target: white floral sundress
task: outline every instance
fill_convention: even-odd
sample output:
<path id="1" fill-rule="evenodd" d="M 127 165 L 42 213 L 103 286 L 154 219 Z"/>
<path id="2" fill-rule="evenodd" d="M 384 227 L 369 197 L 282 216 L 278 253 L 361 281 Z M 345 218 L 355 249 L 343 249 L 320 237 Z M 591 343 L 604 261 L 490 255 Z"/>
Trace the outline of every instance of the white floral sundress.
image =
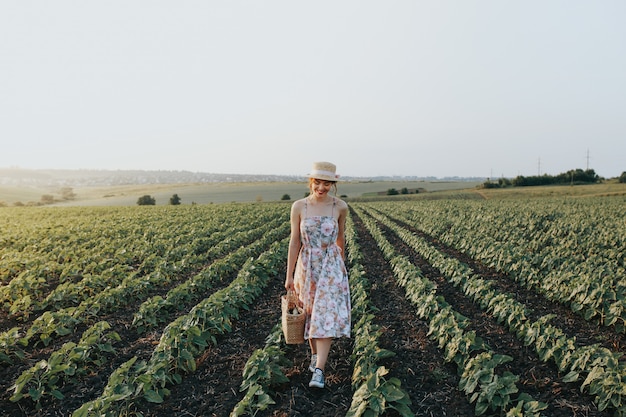
<path id="1" fill-rule="evenodd" d="M 350 295 L 347 271 L 342 256 L 341 249 L 336 242 L 338 234 L 338 223 L 334 216 L 336 201 L 333 202 L 333 216 L 306 216 L 307 204 L 305 199 L 305 214 L 300 224 L 300 231 L 302 246 L 299 254 L 294 276 L 294 285 L 307 315 L 304 338 L 327 338 L 350 337 L 351 315 Z"/>

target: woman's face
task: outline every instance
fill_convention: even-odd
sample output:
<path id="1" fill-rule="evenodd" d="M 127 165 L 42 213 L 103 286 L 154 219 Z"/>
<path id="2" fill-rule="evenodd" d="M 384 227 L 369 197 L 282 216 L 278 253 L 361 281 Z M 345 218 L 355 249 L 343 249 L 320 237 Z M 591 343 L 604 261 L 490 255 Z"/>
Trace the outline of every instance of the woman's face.
<path id="1" fill-rule="evenodd" d="M 331 189 L 334 183 L 330 181 L 326 181 L 318 179 L 312 179 L 310 184 L 311 192 L 315 197 L 319 198 L 323 198 Z"/>

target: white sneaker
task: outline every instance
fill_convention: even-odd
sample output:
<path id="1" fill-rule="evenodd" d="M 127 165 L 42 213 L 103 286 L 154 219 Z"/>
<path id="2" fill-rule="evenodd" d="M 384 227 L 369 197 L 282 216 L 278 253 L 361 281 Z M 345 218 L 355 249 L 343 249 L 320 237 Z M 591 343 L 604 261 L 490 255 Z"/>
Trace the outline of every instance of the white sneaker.
<path id="1" fill-rule="evenodd" d="M 308 368 L 310 372 L 315 372 L 316 367 L 317 355 L 318 354 L 312 354 L 310 363 L 309 368 Z"/>
<path id="2" fill-rule="evenodd" d="M 324 374 L 322 370 L 318 368 L 316 368 L 309 383 L 309 387 L 313 387 L 323 389 L 325 385 L 324 376 Z"/>

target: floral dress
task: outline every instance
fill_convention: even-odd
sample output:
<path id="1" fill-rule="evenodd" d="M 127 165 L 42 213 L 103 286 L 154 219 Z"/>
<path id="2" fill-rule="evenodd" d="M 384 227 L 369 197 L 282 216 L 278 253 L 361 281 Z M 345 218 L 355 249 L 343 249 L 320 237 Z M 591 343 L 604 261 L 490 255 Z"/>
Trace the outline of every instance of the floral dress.
<path id="1" fill-rule="evenodd" d="M 294 279 L 295 288 L 307 314 L 304 339 L 350 337 L 351 315 L 350 295 L 347 272 L 342 256 L 341 249 L 336 242 L 338 234 L 338 223 L 334 216 L 335 202 L 333 204 L 333 216 L 306 216 L 307 206 L 305 200 L 305 215 L 301 221 L 300 232 L 302 244 L 295 270 Z"/>

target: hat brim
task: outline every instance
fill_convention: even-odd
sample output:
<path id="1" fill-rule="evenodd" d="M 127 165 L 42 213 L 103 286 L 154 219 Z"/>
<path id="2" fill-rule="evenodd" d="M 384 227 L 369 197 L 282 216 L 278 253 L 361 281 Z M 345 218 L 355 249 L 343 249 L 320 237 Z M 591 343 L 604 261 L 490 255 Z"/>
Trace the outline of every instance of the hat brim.
<path id="1" fill-rule="evenodd" d="M 331 176 L 333 175 L 320 174 L 314 173 L 311 173 L 307 174 L 307 178 L 317 179 L 325 181 L 337 182 L 340 181 L 339 176 L 340 175 Z"/>

